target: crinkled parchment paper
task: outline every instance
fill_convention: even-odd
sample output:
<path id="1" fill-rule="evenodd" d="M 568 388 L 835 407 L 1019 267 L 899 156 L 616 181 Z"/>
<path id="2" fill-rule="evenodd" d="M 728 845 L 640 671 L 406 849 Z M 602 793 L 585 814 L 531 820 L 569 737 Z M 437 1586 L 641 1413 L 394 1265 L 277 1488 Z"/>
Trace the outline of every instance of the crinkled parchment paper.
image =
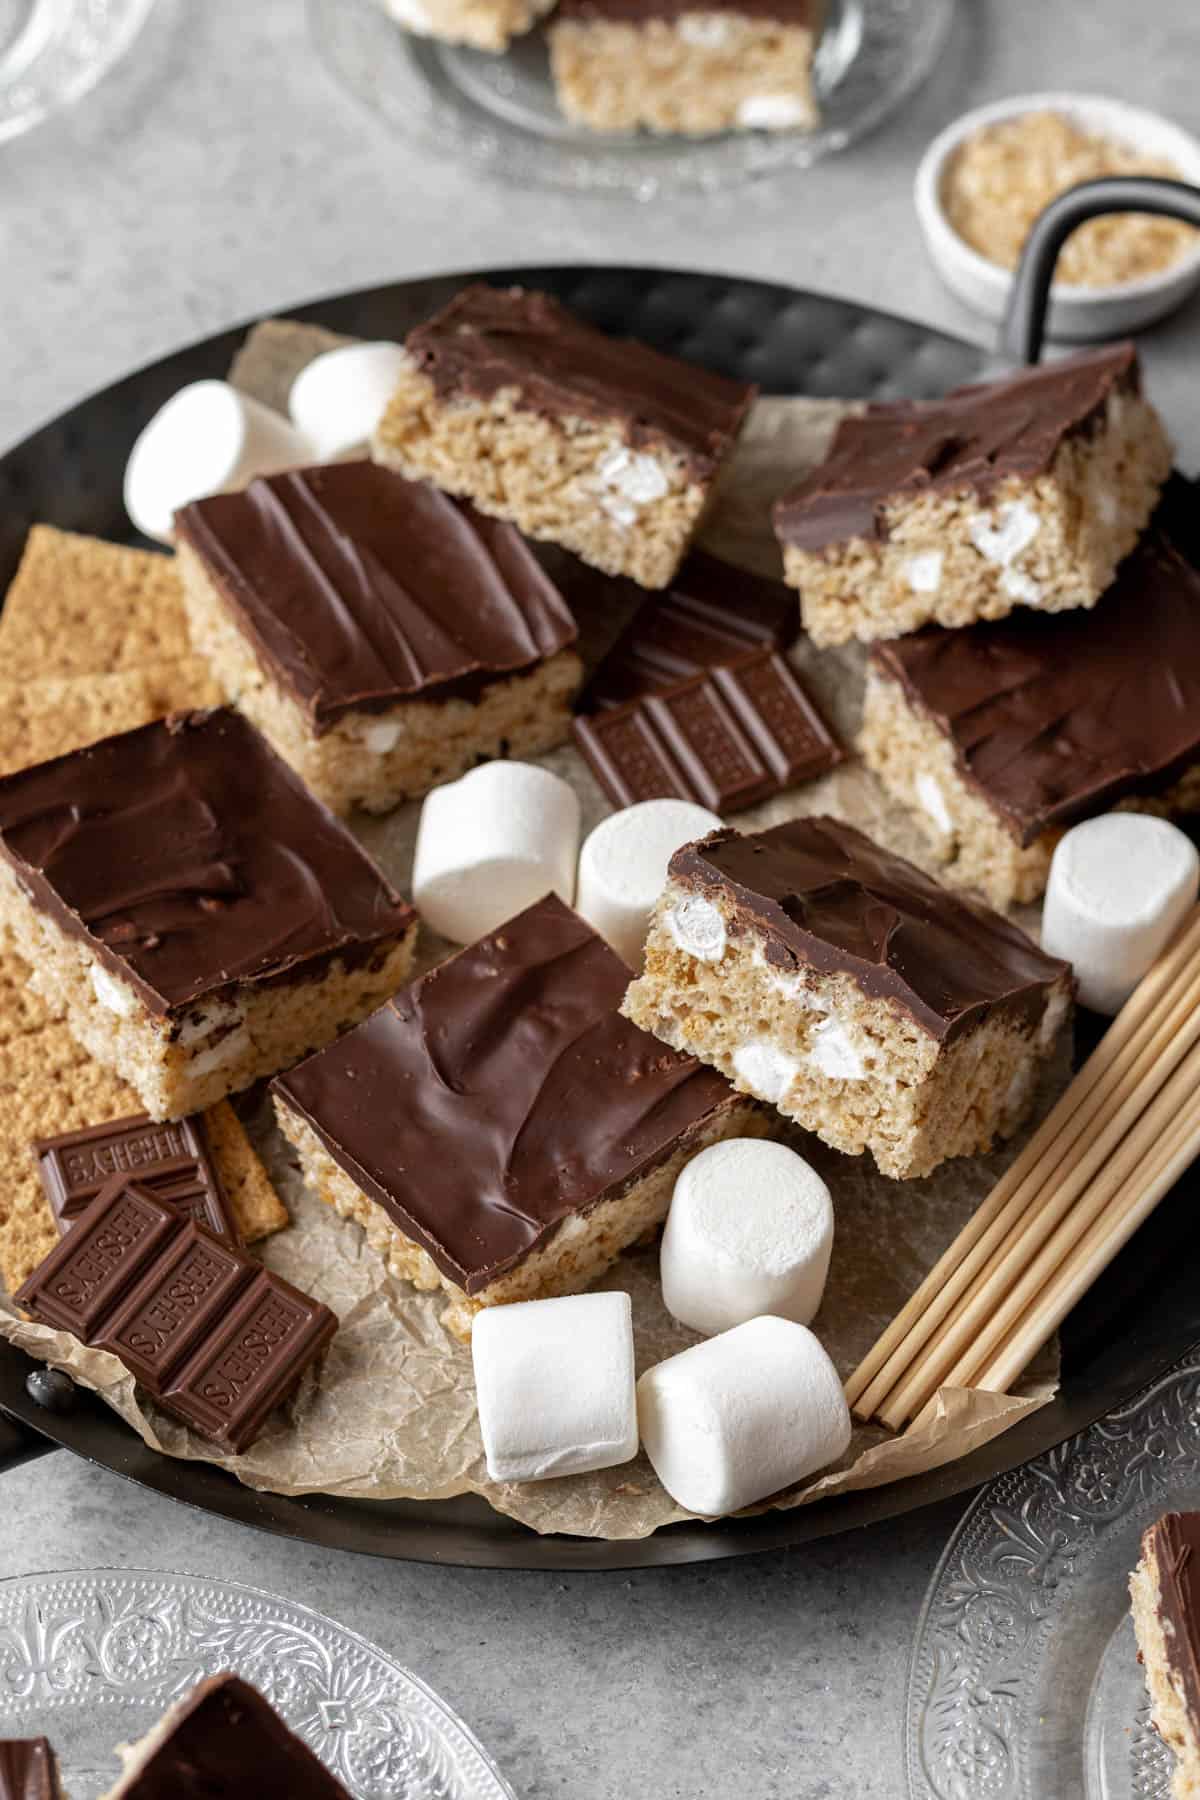
<path id="1" fill-rule="evenodd" d="M 350 1497 L 435 1499 L 472 1491 L 537 1531 L 633 1539 L 686 1516 L 665 1494 L 643 1456 L 619 1469 L 536 1484 L 495 1484 L 488 1481 L 481 1452 L 469 1351 L 441 1328 L 439 1297 L 418 1294 L 386 1273 L 355 1227 L 306 1193 L 262 1102 L 246 1121 L 293 1214 L 293 1226 L 263 1246 L 263 1261 L 334 1308 L 341 1327 L 321 1368 L 246 1455 L 223 1458 L 145 1402 L 115 1358 L 79 1347 L 69 1336 L 21 1321 L 0 1298 L 0 1333 L 97 1390 L 151 1445 L 172 1455 L 218 1461 L 252 1487 L 289 1494 L 318 1490 Z M 836 1208 L 836 1240 L 828 1288 L 815 1328 L 844 1376 L 852 1370 L 990 1189 L 1018 1147 L 949 1164 L 924 1181 L 896 1182 L 879 1175 L 869 1157 L 847 1158 L 796 1132 L 793 1139 L 829 1182 Z M 944 1389 L 918 1427 L 898 1437 L 877 1426 L 858 1426 L 844 1462 L 774 1504 L 783 1506 L 909 1476 L 964 1455 L 1049 1399 L 1056 1388 L 1057 1357 L 1047 1353 L 1014 1396 Z M 725 557 L 777 574 L 779 562 L 768 524 L 769 503 L 798 472 L 819 458 L 841 408 L 831 402 L 764 399 L 759 403 L 704 538 Z M 784 795 L 737 819 L 746 829 L 816 810 L 840 815 L 920 863 L 924 844 L 865 769 L 853 763 L 816 783 Z M 668 1317 L 659 1296 L 655 1249 L 626 1254 L 604 1284 L 632 1294 L 639 1370 L 698 1340 Z M 327 334 L 272 323 L 258 329 L 234 369 L 240 383 L 277 405 L 299 365 L 329 342 Z M 795 658 L 846 743 L 853 737 L 861 695 L 862 651 L 817 652 L 803 645 Z M 364 825 L 360 835 L 399 886 L 407 890 L 418 807 Z M 567 747 L 543 759 L 577 788 L 587 830 L 610 810 L 580 758 Z M 624 621 L 589 621 L 585 647 L 596 655 Z M 1043 1084 L 1042 1111 L 1066 1079 L 1066 1050 Z M 437 962 L 449 949 L 422 932 L 421 967 Z"/>

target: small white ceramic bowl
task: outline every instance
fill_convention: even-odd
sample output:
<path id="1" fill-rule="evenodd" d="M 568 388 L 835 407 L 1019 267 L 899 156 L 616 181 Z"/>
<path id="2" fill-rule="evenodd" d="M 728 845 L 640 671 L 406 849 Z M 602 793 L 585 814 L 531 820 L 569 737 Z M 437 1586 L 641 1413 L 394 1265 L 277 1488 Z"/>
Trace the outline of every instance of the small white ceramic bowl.
<path id="1" fill-rule="evenodd" d="M 914 189 L 917 214 L 934 264 L 951 290 L 976 311 L 997 322 L 1003 318 L 1014 274 L 973 250 L 952 227 L 943 208 L 941 192 L 948 161 L 962 142 L 981 128 L 1028 112 L 1053 111 L 1065 116 L 1085 130 L 1108 137 L 1140 153 L 1169 160 L 1185 181 L 1200 184 L 1200 140 L 1157 114 L 1109 97 L 1050 92 L 1012 97 L 967 112 L 932 140 L 918 167 Z M 1052 337 L 1083 341 L 1122 336 L 1141 328 L 1177 307 L 1200 283 L 1200 245 L 1166 269 L 1141 280 L 1091 288 L 1056 283 L 1052 286 L 1047 333 Z"/>

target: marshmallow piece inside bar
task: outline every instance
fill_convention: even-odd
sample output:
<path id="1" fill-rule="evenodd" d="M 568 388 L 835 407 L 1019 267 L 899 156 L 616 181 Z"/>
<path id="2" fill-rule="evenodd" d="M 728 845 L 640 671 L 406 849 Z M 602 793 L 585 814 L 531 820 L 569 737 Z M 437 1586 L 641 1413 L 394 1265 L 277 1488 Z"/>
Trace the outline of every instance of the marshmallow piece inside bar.
<path id="1" fill-rule="evenodd" d="M 516 1303 L 486 1310 L 475 1320 L 472 1347 L 479 1415 L 489 1475 L 496 1481 L 531 1481 L 603 1469 L 629 1461 L 638 1451 L 638 1438 L 631 1303 L 627 1293 L 607 1292 Z"/>
<path id="2" fill-rule="evenodd" d="M 758 1317 L 682 1352 L 647 1371 L 638 1381 L 638 1414 L 643 1445 L 662 1484 L 681 1506 L 703 1517 L 730 1513 L 777 1492 L 842 1456 L 850 1441 L 851 1423 L 837 1370 L 815 1336 L 805 1326 L 778 1317 Z"/>
<path id="3" fill-rule="evenodd" d="M 785 1145 L 764 1140 L 732 1138 L 703 1150 L 685 1166 L 677 1180 L 662 1242 L 660 1264 L 664 1304 L 678 1321 L 713 1336 L 766 1313 L 808 1325 L 819 1310 L 832 1250 L 834 1219 L 829 1187 L 804 1159 Z"/>
<path id="4" fill-rule="evenodd" d="M 503 761 L 479 766 L 458 780 L 433 790 L 424 800 L 416 843 L 413 880 L 416 909 L 437 932 L 457 943 L 473 942 L 551 892 L 570 905 L 573 900 L 580 820 L 579 799 L 565 781 L 539 766 Z"/>
<path id="5" fill-rule="evenodd" d="M 308 440 L 280 415 L 224 382 L 210 379 L 192 383 L 179 390 L 146 425 L 135 442 L 125 471 L 124 498 L 128 516 L 141 532 L 164 543 L 171 543 L 174 513 L 197 499 L 246 487 L 256 476 L 272 474 L 314 460 Z"/>
<path id="6" fill-rule="evenodd" d="M 664 885 L 670 856 L 684 844 L 721 827 L 718 815 L 694 803 L 670 799 L 654 799 L 630 806 L 610 816 L 593 830 L 583 844 L 579 862 L 577 909 L 634 970 L 640 966 L 651 914 Z"/>
<path id="7" fill-rule="evenodd" d="M 369 441 L 406 364 L 405 352 L 399 344 L 384 341 L 344 344 L 312 359 L 298 374 L 289 392 L 288 407 L 292 423 L 311 445 L 317 461 L 324 463 L 367 453 Z"/>
<path id="8" fill-rule="evenodd" d="M 1043 948 L 1073 963 L 1081 1003 L 1110 1017 L 1119 1011 L 1196 901 L 1200 882 L 1200 856 L 1183 832 L 1164 819 L 1120 811 L 1083 822 L 1067 832 L 1056 847 L 1051 864 L 1043 918 Z"/>

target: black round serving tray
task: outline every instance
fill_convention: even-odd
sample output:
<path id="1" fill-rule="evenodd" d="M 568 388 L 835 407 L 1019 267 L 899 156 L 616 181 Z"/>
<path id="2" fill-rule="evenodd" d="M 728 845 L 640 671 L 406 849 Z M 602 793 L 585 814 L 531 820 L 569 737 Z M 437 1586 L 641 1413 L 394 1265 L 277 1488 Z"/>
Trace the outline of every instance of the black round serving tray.
<path id="1" fill-rule="evenodd" d="M 786 1546 L 876 1523 L 973 1487 L 1059 1443 L 1125 1400 L 1200 1339 L 1200 1296 L 1193 1216 L 1200 1183 L 1190 1175 L 1160 1207 L 1068 1320 L 1063 1332 L 1063 1372 L 1058 1398 L 982 1449 L 930 1474 L 812 1506 L 745 1519 L 671 1526 L 644 1540 L 613 1542 L 533 1534 L 471 1495 L 453 1501 L 372 1503 L 317 1495 L 295 1498 L 253 1492 L 210 1464 L 174 1460 L 150 1451 L 119 1418 L 86 1392 L 65 1415 L 50 1412 L 31 1400 L 24 1384 L 32 1362 L 0 1341 L 0 1470 L 58 1445 L 172 1498 L 289 1538 L 392 1558 L 487 1567 L 559 1569 L 618 1569 L 723 1558 Z M 990 360 L 980 348 L 891 315 L 788 287 L 721 276 L 639 268 L 552 267 L 478 271 L 369 289 L 289 310 L 290 315 L 361 337 L 396 338 L 472 279 L 545 288 L 606 331 L 631 335 L 774 393 L 883 399 L 932 396 L 977 374 Z M 186 381 L 225 374 L 244 327 L 184 348 L 92 396 L 0 458 L 0 590 L 12 579 L 29 524 L 39 521 L 119 540 L 132 538 L 120 498 L 124 464 L 134 436 L 163 402 Z"/>

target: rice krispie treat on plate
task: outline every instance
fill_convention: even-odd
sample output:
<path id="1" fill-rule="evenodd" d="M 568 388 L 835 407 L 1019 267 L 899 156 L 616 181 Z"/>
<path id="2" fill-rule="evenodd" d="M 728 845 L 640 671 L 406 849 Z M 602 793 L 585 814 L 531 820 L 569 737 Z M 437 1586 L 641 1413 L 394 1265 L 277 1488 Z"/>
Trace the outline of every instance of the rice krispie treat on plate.
<path id="1" fill-rule="evenodd" d="M 826 0 L 590 0 L 561 0 L 548 30 L 552 71 L 559 105 L 569 119 L 603 132 L 645 129 L 692 136 L 739 129 L 811 129 L 819 120 L 813 85 L 813 60 Z"/>
<path id="2" fill-rule="evenodd" d="M 1166 1514 L 1142 1534 L 1142 1557 L 1130 1580 L 1132 1611 L 1139 1652 L 1151 1701 L 1154 1727 L 1176 1757 L 1171 1793 L 1179 1800 L 1200 1800 L 1200 1512 Z"/>
<path id="3" fill-rule="evenodd" d="M 0 779 L 0 920 L 32 968 L 31 982 L 91 1054 L 131 1083 L 151 1117 L 163 1120 L 199 1110 L 306 1054 L 364 1016 L 407 976 L 414 944 L 417 918 L 351 836 L 312 796 L 251 725 L 235 712 L 221 710 L 175 716 Z"/>
<path id="4" fill-rule="evenodd" d="M 1032 1102 L 1039 1065 L 1050 1053 L 1071 1004 L 1070 965 L 1047 957 L 1019 928 L 985 908 L 960 898 L 846 824 L 820 817 L 796 819 L 749 837 L 728 828 L 675 852 L 647 941 L 644 974 L 631 985 L 622 1008 L 626 1016 L 679 1051 L 698 1056 L 835 1148 L 854 1155 L 870 1149 L 881 1172 L 901 1179 L 927 1174 L 948 1158 L 985 1150 L 1018 1127 Z"/>
<path id="5" fill-rule="evenodd" d="M 313 1187 L 339 1213 L 360 1223 L 394 1275 L 451 1297 L 444 1319 L 463 1336 L 480 1307 L 579 1292 L 666 1216 L 676 1175 L 692 1154 L 719 1139 L 762 1131 L 764 1114 L 690 1056 L 669 1051 L 618 1013 L 629 975 L 627 967 L 585 921 L 551 895 L 402 991 L 362 1025 L 273 1083 L 279 1121 Z"/>
<path id="6" fill-rule="evenodd" d="M 414 479 L 426 478 L 450 493 L 467 496 L 481 511 L 510 520 L 529 536 L 558 543 L 607 573 L 629 575 L 645 588 L 661 588 L 671 581 L 699 525 L 720 470 L 733 448 L 754 396 L 754 389 L 630 340 L 608 337 L 543 293 L 478 285 L 467 288 L 405 340 L 410 363 L 379 425 L 372 450 L 376 459 Z"/>
<path id="7" fill-rule="evenodd" d="M 859 749 L 892 796 L 916 815 L 949 882 L 979 889 L 997 907 L 1033 900 L 1044 890 L 1055 845 L 1068 825 L 1119 805 L 1171 816 L 1200 808 L 1200 573 L 1164 539 L 1151 533 L 1123 564 L 1115 582 L 1095 609 L 1041 617 L 1026 612 L 956 632 L 936 627 L 872 648 Z"/>
<path id="8" fill-rule="evenodd" d="M 1094 605 L 1145 528 L 1170 469 L 1170 445 L 1155 410 L 1141 395 L 1136 351 L 1120 343 L 952 392 L 941 401 L 880 403 L 840 423 L 827 461 L 777 503 L 773 513 L 788 582 L 800 590 L 803 623 L 818 646 L 898 637 L 932 621 L 952 627 L 1003 617 L 1019 606 L 1049 612 Z"/>
<path id="9" fill-rule="evenodd" d="M 504 52 L 512 40 L 528 32 L 553 6 L 555 0 L 382 0 L 385 10 L 401 25 L 415 34 L 491 52 Z"/>
<path id="10" fill-rule="evenodd" d="M 414 483 L 370 461 L 308 468 L 254 481 L 246 490 L 197 501 L 177 514 L 176 537 L 193 642 L 208 658 L 228 700 L 252 720 L 316 795 L 339 814 L 358 806 L 379 813 L 460 775 L 479 761 L 502 754 L 531 757 L 566 739 L 582 666 L 572 647 L 578 633 L 565 602 L 517 531 L 424 483 Z"/>

